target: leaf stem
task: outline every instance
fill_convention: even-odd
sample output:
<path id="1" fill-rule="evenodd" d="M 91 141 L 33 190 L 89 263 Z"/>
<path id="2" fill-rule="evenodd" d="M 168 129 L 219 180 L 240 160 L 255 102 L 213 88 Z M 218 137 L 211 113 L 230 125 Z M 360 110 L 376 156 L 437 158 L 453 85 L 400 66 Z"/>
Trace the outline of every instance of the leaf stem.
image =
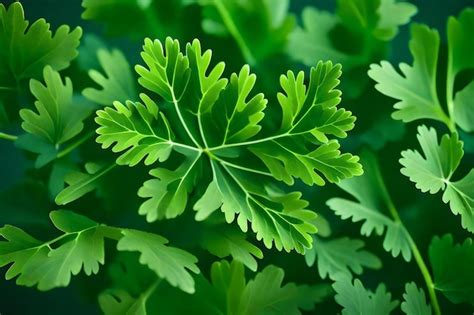
<path id="1" fill-rule="evenodd" d="M 423 258 L 415 242 L 401 220 L 398 212 L 390 196 L 386 193 L 385 199 L 390 213 L 392 216 L 395 222 L 403 226 L 407 232 L 410 248 L 413 254 L 415 260 L 425 281 L 426 285 L 430 298 L 432 307 L 434 311 L 434 315 L 441 315 L 441 312 L 438 300 L 436 295 L 435 288 L 431 275 Z M 385 184 L 383 187 L 386 192 Z"/>
<path id="2" fill-rule="evenodd" d="M 180 111 L 178 101 L 175 95 L 173 87 L 170 84 L 169 88 L 171 93 L 172 99 L 173 105 L 174 103 L 175 110 L 182 125 L 189 137 L 197 148 L 201 149 L 201 147 L 192 134 L 187 125 L 185 120 Z"/>
<path id="3" fill-rule="evenodd" d="M 448 68 L 447 72 L 446 89 L 446 98 L 448 113 L 449 123 L 446 123 L 450 131 L 452 132 L 456 131 L 454 117 L 454 103 L 453 96 L 454 82 L 454 78 L 452 72 L 452 59 L 450 55 L 448 58 Z"/>
<path id="4" fill-rule="evenodd" d="M 19 137 L 15 135 L 11 135 L 6 133 L 0 132 L 0 139 L 3 139 L 12 141 L 16 141 L 18 138 Z"/>
<path id="5" fill-rule="evenodd" d="M 57 158 L 61 158 L 68 154 L 83 143 L 91 138 L 95 133 L 95 131 L 91 131 L 91 132 L 85 134 L 80 138 L 76 141 L 62 150 L 58 153 Z"/>
<path id="6" fill-rule="evenodd" d="M 163 280 L 162 278 L 158 278 L 155 282 L 150 285 L 150 286 L 146 291 L 142 293 L 141 297 L 145 303 L 148 299 L 158 287 L 162 281 Z"/>
<path id="7" fill-rule="evenodd" d="M 251 51 L 240 32 L 238 28 L 235 24 L 229 12 L 221 0 L 214 0 L 215 7 L 216 7 L 224 23 L 228 30 L 234 38 L 241 51 L 243 55 L 245 60 L 252 66 L 256 65 L 256 60 Z"/>
<path id="8" fill-rule="evenodd" d="M 430 298 L 433 310 L 435 315 L 441 315 L 441 312 L 437 297 L 436 295 L 435 288 L 431 275 L 428 269 L 416 244 L 411 237 L 409 237 L 410 247 L 412 251 L 416 262 L 422 274 L 426 284 Z"/>
<path id="9" fill-rule="evenodd" d="M 13 91 L 17 90 L 13 87 L 1 86 L 0 86 L 0 90 Z"/>

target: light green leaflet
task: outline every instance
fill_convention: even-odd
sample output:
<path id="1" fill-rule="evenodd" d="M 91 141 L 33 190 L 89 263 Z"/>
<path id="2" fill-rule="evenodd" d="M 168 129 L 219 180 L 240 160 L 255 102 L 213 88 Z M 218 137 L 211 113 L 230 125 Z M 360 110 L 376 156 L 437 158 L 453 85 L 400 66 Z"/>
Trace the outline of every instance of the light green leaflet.
<path id="1" fill-rule="evenodd" d="M 434 281 L 435 289 L 439 290 L 444 295 L 453 303 L 461 303 L 465 302 L 474 305 L 474 270 L 472 267 L 474 263 L 474 245 L 471 238 L 466 238 L 462 244 L 455 244 L 452 235 L 447 234 L 442 237 L 434 237 L 430 245 L 429 252 L 429 256 L 434 275 Z"/>
<path id="2" fill-rule="evenodd" d="M 343 219 L 352 219 L 352 222 L 363 222 L 360 232 L 363 235 L 369 236 L 374 232 L 379 235 L 385 234 L 384 239 L 383 246 L 385 250 L 391 252 L 392 256 L 396 257 L 401 254 L 406 261 L 410 261 L 412 256 L 410 245 L 411 238 L 408 232 L 396 216 L 392 218 L 385 213 L 391 213 L 390 207 L 394 207 L 387 190 L 375 156 L 368 152 L 364 152 L 362 160 L 365 172 L 363 176 L 346 180 L 338 184 L 341 188 L 356 198 L 358 202 L 341 198 L 333 198 L 327 201 L 327 205 L 339 216 Z"/>
<path id="3" fill-rule="evenodd" d="M 337 303 L 343 307 L 342 315 L 353 315 L 368 314 L 387 315 L 398 306 L 398 301 L 393 301 L 391 298 L 391 294 L 387 292 L 385 286 L 381 283 L 374 292 L 367 290 L 359 279 L 352 280 L 350 277 L 344 274 L 339 274 L 334 282 L 333 287 L 336 292 L 335 299 Z"/>
<path id="4" fill-rule="evenodd" d="M 408 315 L 432 315 L 432 310 L 429 304 L 427 304 L 425 294 L 423 289 L 418 289 L 415 283 L 412 282 L 405 285 L 405 292 L 403 295 L 404 300 L 401 304 L 401 308 L 404 313 Z"/>
<path id="5" fill-rule="evenodd" d="M 422 192 L 429 192 L 434 195 L 441 190 L 444 191 L 442 199 L 444 203 L 449 203 L 452 212 L 456 215 L 460 214 L 463 227 L 471 232 L 474 232 L 474 170 L 472 170 L 460 180 L 452 182 L 451 178 L 455 172 L 459 165 L 463 154 L 463 143 L 459 140 L 457 132 L 450 136 L 446 134 L 442 137 L 439 144 L 436 130 L 432 128 L 428 129 L 425 125 L 418 127 L 418 133 L 417 137 L 422 149 L 424 157 L 417 150 L 407 150 L 402 152 L 402 158 L 399 160 L 403 167 L 400 172 L 410 178 Z"/>
<path id="6" fill-rule="evenodd" d="M 203 233 L 201 233 L 202 237 L 200 241 L 201 246 L 217 257 L 222 258 L 230 256 L 236 261 L 240 262 L 253 271 L 257 271 L 257 262 L 255 258 L 263 258 L 263 254 L 261 250 L 246 239 L 245 234 L 240 231 L 234 229 L 214 227 L 215 228 L 210 227 L 205 229 Z"/>
<path id="7" fill-rule="evenodd" d="M 97 53 L 97 58 L 105 73 L 104 75 L 96 70 L 89 70 L 89 75 L 102 89 L 87 88 L 83 90 L 82 94 L 88 99 L 93 102 L 105 106 L 109 106 L 115 101 L 119 101 L 123 102 L 127 100 L 133 100 L 137 99 L 136 82 L 130 66 L 124 55 L 118 50 L 108 51 L 104 49 L 99 49 Z"/>
<path id="8" fill-rule="evenodd" d="M 197 258 L 190 254 L 180 249 L 167 246 L 168 240 L 158 235 L 150 233 L 134 230 L 122 230 L 123 237 L 119 241 L 116 248 L 121 251 L 140 251 L 140 263 L 145 264 L 158 275 L 158 277 L 166 279 L 172 286 L 178 287 L 182 290 L 189 293 L 194 293 L 194 281 L 188 270 L 199 273 L 199 268 L 196 266 Z"/>
<path id="9" fill-rule="evenodd" d="M 82 122 L 89 113 L 88 109 L 73 101 L 73 88 L 71 80 L 66 77 L 64 82 L 59 73 L 54 70 L 48 65 L 43 69 L 44 84 L 34 79 L 30 79 L 30 91 L 36 99 L 34 103 L 36 110 L 28 109 L 21 109 L 19 113 L 23 121 L 22 127 L 28 134 L 19 138 L 17 144 L 23 148 L 40 154 L 36 162 L 36 166 L 40 167 L 52 160 L 57 156 L 60 145 L 73 138 L 80 133 L 83 128 Z"/>
<path id="10" fill-rule="evenodd" d="M 349 275 L 353 272 L 356 274 L 361 274 L 364 268 L 370 268 L 377 269 L 381 268 L 382 263 L 378 257 L 371 253 L 363 249 L 364 245 L 363 241 L 357 239 L 341 238 L 329 240 L 325 240 L 314 236 L 315 240 L 312 249 L 306 252 L 305 259 L 308 266 L 312 266 L 317 258 L 317 263 L 319 276 L 324 279 L 329 276 L 332 280 L 338 274 L 343 273 Z"/>
<path id="11" fill-rule="evenodd" d="M 40 82 L 34 79 L 30 80 L 30 89 L 32 93 L 36 98 L 35 106 L 37 113 L 29 109 L 22 109 L 19 114 L 23 120 L 22 127 L 24 130 L 55 145 L 61 144 L 78 134 L 83 128 L 82 120 L 84 115 L 73 103 L 73 89 L 71 79 L 65 78 L 64 84 L 59 73 L 53 70 L 50 66 L 46 66 L 43 71 L 44 85 Z"/>
<path id="12" fill-rule="evenodd" d="M 53 35 L 49 24 L 43 19 L 37 20 L 28 27 L 29 23 L 24 16 L 23 8 L 20 2 L 15 2 L 7 8 L 2 4 L 0 4 L 0 85 L 3 89 L 5 87 L 16 88 L 14 81 L 31 78 L 40 78 L 44 67 L 47 65 L 51 66 L 53 70 L 60 70 L 69 66 L 71 60 L 76 57 L 82 30 L 78 27 L 71 31 L 69 27 L 65 25 L 60 26 Z"/>
<path id="13" fill-rule="evenodd" d="M 0 242 L 0 266 L 11 265 L 6 273 L 6 280 L 16 278 L 16 284 L 30 286 L 37 286 L 39 290 L 48 290 L 58 287 L 69 285 L 71 276 L 79 274 L 83 270 L 88 275 L 98 273 L 100 265 L 104 264 L 104 237 L 118 240 L 117 250 L 123 251 L 138 251 L 142 256 L 139 263 L 146 264 L 155 272 L 157 276 L 166 280 L 173 286 L 178 287 L 186 292 L 194 292 L 194 282 L 188 271 L 188 269 L 198 274 L 199 270 L 195 264 L 197 260 L 194 256 L 180 249 L 166 245 L 167 240 L 161 236 L 134 230 L 115 228 L 99 224 L 85 217 L 66 210 L 60 210 L 49 213 L 51 220 L 57 229 L 63 232 L 60 236 L 47 242 L 39 241 L 20 229 L 9 225 L 0 228 L 0 234 L 5 240 Z M 150 260 L 151 255 L 158 259 Z"/>
<path id="14" fill-rule="evenodd" d="M 150 92 L 140 95 L 141 102 L 114 102 L 114 106 L 97 112 L 96 121 L 99 125 L 97 142 L 120 154 L 117 164 L 134 166 L 143 160 L 147 166 L 159 162 L 160 167 L 149 171 L 154 178 L 145 182 L 138 195 L 146 199 L 138 211 L 150 221 L 179 216 L 188 206 L 194 206 L 198 217 L 204 218 L 220 207 L 228 223 L 235 220 L 245 233 L 248 229 L 248 221 L 259 239 L 270 249 L 273 244 L 279 250 L 304 252 L 311 244 L 315 227 L 311 222 L 316 213 L 306 209 L 308 203 L 301 199 L 301 193 L 294 191 L 287 193 L 279 181 L 291 186 L 297 177 L 309 185 L 324 185 L 326 181 L 337 182 L 343 179 L 363 173 L 357 157 L 339 151 L 339 144 L 335 138 L 347 137 L 346 132 L 353 128 L 355 119 L 350 112 L 337 108 L 341 92 L 335 89 L 339 82 L 340 66 L 321 62 L 310 71 L 309 85 L 304 84 L 304 73 L 295 74 L 290 71 L 280 79 L 283 91 L 277 95 L 280 107 L 275 104 L 268 106 L 263 94 L 255 94 L 252 90 L 257 79 L 246 65 L 237 73 L 232 74 L 229 79 L 223 78 L 224 62 L 210 68 L 211 51 L 202 52 L 198 39 L 187 44 L 183 54 L 179 42 L 168 37 L 163 48 L 161 41 L 146 39 L 142 56 L 146 66 L 136 66 L 140 84 Z M 282 115 L 277 126 L 263 128 L 268 112 Z M 188 205 L 188 195 L 198 193 L 201 198 L 193 205 Z"/>
<path id="15" fill-rule="evenodd" d="M 368 72 L 369 76 L 377 82 L 375 87 L 384 94 L 400 101 L 393 106 L 396 110 L 391 117 L 407 122 L 419 119 L 431 119 L 438 120 L 444 123 L 454 132 L 456 124 L 465 131 L 471 131 L 474 124 L 474 107 L 466 104 L 468 95 L 472 95 L 472 82 L 455 95 L 453 90 L 456 76 L 462 70 L 474 68 L 474 62 L 470 52 L 474 50 L 472 35 L 474 31 L 474 9 L 468 8 L 461 12 L 459 18 L 450 17 L 448 21 L 448 57 L 446 82 L 445 86 L 446 92 L 447 114 L 444 110 L 438 97 L 437 87 L 438 57 L 440 40 L 438 32 L 424 25 L 413 24 L 411 30 L 410 50 L 413 56 L 414 61 L 412 66 L 400 63 L 401 76 L 388 61 L 382 61 L 380 65 L 373 64 Z"/>

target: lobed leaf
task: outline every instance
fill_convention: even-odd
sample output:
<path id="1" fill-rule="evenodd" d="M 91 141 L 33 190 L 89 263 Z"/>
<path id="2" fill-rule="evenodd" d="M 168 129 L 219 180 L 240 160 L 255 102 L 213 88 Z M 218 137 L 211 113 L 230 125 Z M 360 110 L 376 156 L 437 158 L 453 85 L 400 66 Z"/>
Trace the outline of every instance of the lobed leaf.
<path id="1" fill-rule="evenodd" d="M 434 237 L 429 248 L 429 258 L 433 269 L 435 289 L 439 290 L 447 298 L 452 302 L 456 304 L 466 302 L 474 306 L 474 273 L 471 267 L 474 261 L 474 246 L 471 238 L 467 238 L 462 244 L 454 244 L 452 235 L 448 234 L 441 237 Z"/>
<path id="2" fill-rule="evenodd" d="M 381 314 L 379 315 L 389 314 L 397 307 L 398 301 L 393 301 L 390 293 L 387 292 L 385 286 L 382 284 L 379 285 L 374 293 L 366 289 L 358 278 L 352 281 L 350 277 L 343 274 L 339 274 L 334 282 L 333 287 L 336 292 L 335 301 L 343 307 L 342 314 L 345 315 L 368 314 Z"/>
<path id="3" fill-rule="evenodd" d="M 0 86 L 16 88 L 13 84 L 12 78 L 17 81 L 31 78 L 40 79 L 44 66 L 49 66 L 56 71 L 67 68 L 72 60 L 77 56 L 77 49 L 82 32 L 81 28 L 78 27 L 71 31 L 68 25 L 61 25 L 54 34 L 50 29 L 50 24 L 43 19 L 37 20 L 29 26 L 29 22 L 25 18 L 22 4 L 19 2 L 14 2 L 7 8 L 2 4 L 0 4 Z"/>
<path id="4" fill-rule="evenodd" d="M 463 142 L 460 141 L 456 132 L 453 136 L 445 135 L 441 138 L 441 142 L 438 144 L 437 134 L 434 128 L 428 129 L 425 125 L 418 127 L 418 133 L 417 137 L 425 156 L 424 158 L 418 151 L 408 150 L 402 152 L 402 157 L 399 162 L 403 165 L 401 173 L 410 178 L 423 193 L 429 191 L 432 195 L 443 189 L 443 203 L 449 203 L 452 212 L 456 215 L 460 214 L 463 227 L 471 232 L 474 232 L 474 216 L 473 212 L 474 206 L 474 172 L 472 171 L 459 181 L 454 182 L 450 179 L 460 164 L 461 159 L 464 154 L 463 149 Z"/>
<path id="5" fill-rule="evenodd" d="M 114 103 L 114 107 L 98 111 L 96 121 L 99 125 L 97 141 L 105 148 L 112 147 L 113 152 L 125 152 L 117 159 L 117 163 L 134 166 L 144 159 L 146 166 L 160 161 L 160 166 L 149 173 L 156 178 L 145 182 L 138 195 L 147 199 L 138 210 L 150 222 L 158 219 L 173 218 L 181 214 L 188 205 L 188 196 L 197 192 L 196 183 L 201 182 L 207 190 L 197 197 L 194 207 L 198 212 L 197 217 L 202 220 L 220 207 L 229 223 L 236 220 L 242 231 L 246 232 L 250 221 L 252 229 L 268 248 L 274 246 L 280 250 L 304 252 L 311 244 L 311 234 L 316 231 L 311 221 L 315 214 L 306 209 L 307 202 L 302 200 L 299 192 L 286 192 L 276 185 L 277 180 L 292 184 L 295 178 L 300 178 L 306 183 L 323 185 L 326 181 L 337 182 L 345 178 L 361 174 L 362 170 L 357 157 L 339 151 L 339 145 L 335 138 L 347 136 L 346 132 L 353 128 L 355 119 L 350 112 L 337 108 L 341 92 L 335 89 L 339 82 L 340 66 L 321 62 L 311 70 L 309 86 L 305 85 L 303 72 L 296 77 L 291 71 L 280 79 L 284 92 L 278 95 L 282 115 L 279 127 L 271 130 L 263 127 L 268 120 L 267 111 L 272 115 L 279 112 L 279 108 L 267 108 L 267 101 L 262 94 L 253 92 L 257 78 L 246 65 L 237 73 L 231 74 L 229 79 L 223 78 L 224 62 L 211 66 L 211 51 L 202 51 L 199 40 L 188 43 L 182 52 L 178 41 L 167 38 L 164 44 L 157 40 L 146 39 L 142 56 L 146 66 L 137 65 L 138 82 L 152 94 L 140 96 L 145 105 L 137 102 Z M 163 101 L 159 111 L 154 98 L 157 94 Z M 285 166 L 296 163 L 306 166 L 300 170 Z"/>
<path id="6" fill-rule="evenodd" d="M 368 251 L 364 250 L 364 242 L 357 239 L 341 238 L 329 240 L 325 240 L 315 237 L 313 248 L 305 254 L 305 259 L 308 266 L 312 266 L 317 258 L 317 263 L 319 276 L 324 279 L 329 276 L 332 279 L 341 273 L 351 275 L 351 271 L 356 274 L 361 274 L 364 268 L 370 268 L 377 269 L 381 268 L 382 263 L 378 257 Z"/>

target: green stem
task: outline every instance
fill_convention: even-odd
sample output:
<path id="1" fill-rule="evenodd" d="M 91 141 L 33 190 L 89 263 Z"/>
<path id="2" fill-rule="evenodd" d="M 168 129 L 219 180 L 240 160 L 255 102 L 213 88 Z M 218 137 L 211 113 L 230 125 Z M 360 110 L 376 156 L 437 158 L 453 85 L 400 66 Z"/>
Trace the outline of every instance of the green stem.
<path id="1" fill-rule="evenodd" d="M 0 90 L 11 91 L 15 91 L 16 89 L 14 87 L 0 86 Z"/>
<path id="2" fill-rule="evenodd" d="M 452 132 L 456 131 L 454 117 L 454 103 L 453 96 L 454 82 L 454 78 L 452 72 L 451 61 L 451 56 L 449 56 L 447 75 L 446 90 L 446 98 L 448 113 L 449 123 L 448 121 L 447 125 L 451 132 Z"/>
<path id="3" fill-rule="evenodd" d="M 145 301 L 149 300 L 148 299 L 151 295 L 155 291 L 162 281 L 164 279 L 160 278 L 159 278 L 151 285 L 150 286 L 141 296 L 141 298 Z"/>
<path id="4" fill-rule="evenodd" d="M 229 12 L 221 0 L 214 0 L 214 3 L 224 23 L 228 30 L 234 38 L 238 45 L 246 61 L 252 66 L 256 65 L 256 61 L 250 49 L 247 45 L 237 26 L 235 24 Z"/>
<path id="5" fill-rule="evenodd" d="M 18 136 L 8 134 L 1 132 L 0 133 L 0 139 L 3 139 L 12 141 L 16 141 L 18 138 Z"/>
<path id="6" fill-rule="evenodd" d="M 387 204 L 389 211 L 393 218 L 395 222 L 401 225 L 406 230 L 409 237 L 409 244 L 415 260 L 418 266 L 425 281 L 426 286 L 430 297 L 432 307 L 435 315 L 441 315 L 441 312 L 438 300 L 436 295 L 435 288 L 431 275 L 423 258 L 416 244 L 412 238 L 410 234 L 404 226 L 401 220 L 398 212 L 389 195 L 387 194 L 386 198 Z"/>
<path id="7" fill-rule="evenodd" d="M 95 131 L 90 131 L 92 132 L 87 133 L 80 138 L 76 141 L 62 150 L 58 153 L 57 158 L 61 158 L 68 154 L 83 143 L 91 138 L 95 133 Z"/>
<path id="8" fill-rule="evenodd" d="M 433 310 L 435 315 L 441 315 L 441 312 L 437 297 L 436 295 L 435 288 L 431 275 L 424 261 L 416 244 L 411 237 L 409 239 L 410 243 L 410 247 L 413 253 L 416 262 L 422 274 L 426 284 L 430 298 Z"/>

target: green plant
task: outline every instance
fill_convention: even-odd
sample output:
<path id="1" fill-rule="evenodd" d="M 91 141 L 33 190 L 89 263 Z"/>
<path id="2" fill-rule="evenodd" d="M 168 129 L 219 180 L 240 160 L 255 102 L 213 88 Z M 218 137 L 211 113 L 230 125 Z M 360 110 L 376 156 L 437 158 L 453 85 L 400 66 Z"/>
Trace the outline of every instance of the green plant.
<path id="1" fill-rule="evenodd" d="M 52 27 L 43 19 L 28 24 L 20 2 L 0 6 L 0 131 L 0 149 L 15 156 L 23 174 L 10 181 L 7 168 L 2 168 L 7 183 L 0 193 L 1 226 L 0 231 L 0 266 L 5 268 L 5 277 L 20 286 L 34 287 L 54 298 L 57 286 L 84 293 L 82 302 L 106 314 L 291 314 L 311 313 L 436 315 L 466 313 L 474 304 L 474 260 L 471 234 L 474 230 L 474 172 L 472 168 L 474 117 L 472 98 L 474 10 L 469 8 L 448 19 L 446 59 L 442 53 L 439 32 L 421 24 L 410 23 L 413 65 L 400 64 L 401 75 L 388 60 L 392 40 L 419 10 L 412 4 L 390 0 L 338 0 L 333 14 L 314 7 L 301 8 L 301 22 L 290 0 L 183 0 L 113 1 L 83 0 L 82 18 L 103 24 L 106 36 L 79 28 Z M 126 51 L 111 47 L 108 36 L 125 37 Z M 390 97 L 398 100 L 389 119 Z M 419 126 L 408 124 L 422 119 Z"/>

